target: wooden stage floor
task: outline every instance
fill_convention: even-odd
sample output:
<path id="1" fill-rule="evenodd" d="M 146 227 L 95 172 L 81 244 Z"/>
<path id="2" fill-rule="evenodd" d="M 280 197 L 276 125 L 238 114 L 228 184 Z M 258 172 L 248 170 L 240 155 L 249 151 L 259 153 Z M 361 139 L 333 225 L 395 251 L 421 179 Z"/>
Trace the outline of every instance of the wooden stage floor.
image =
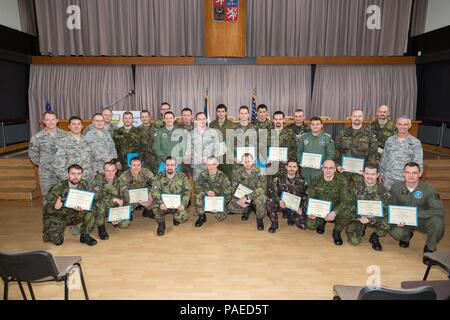
<path id="1" fill-rule="evenodd" d="M 173 227 L 170 216 L 166 216 L 167 226 L 166 236 L 160 237 L 156 236 L 156 221 L 145 218 L 138 212 L 129 229 L 119 230 L 107 225 L 111 240 L 105 241 L 98 240 L 97 246 L 89 247 L 79 242 L 79 237 L 72 236 L 68 227 L 64 245 L 59 247 L 41 241 L 41 198 L 31 202 L 0 202 L 0 251 L 17 252 L 36 250 L 47 250 L 56 255 L 82 255 L 82 265 L 91 299 L 331 299 L 333 284 L 364 285 L 368 279 L 367 267 L 375 265 L 381 268 L 381 284 L 398 288 L 403 280 L 421 280 L 425 270 L 422 260 L 422 252 L 426 235 L 416 232 L 409 248 L 404 250 L 389 236 L 381 240 L 384 249 L 381 253 L 373 251 L 367 240 L 371 232 L 367 232 L 363 243 L 357 247 L 350 247 L 343 233 L 344 245 L 340 247 L 334 246 L 331 236 L 332 226 L 328 225 L 324 235 L 287 226 L 285 220 L 281 221 L 279 231 L 273 235 L 267 232 L 269 222 L 267 218 L 264 232 L 257 231 L 254 215 L 245 223 L 240 220 L 240 215 L 232 215 L 221 224 L 211 217 L 202 228 L 194 228 L 195 218 L 191 216 L 186 224 Z M 37 299 L 63 299 L 63 284 L 50 283 L 34 285 Z M 445 273 L 434 267 L 428 279 L 446 279 Z M 21 299 L 17 283 L 10 286 L 10 299 Z M 450 236 L 448 231 L 440 244 L 439 249 L 450 250 Z M 83 299 L 82 290 L 70 290 L 71 299 Z M 449 226 L 450 202 L 446 201 L 447 231 Z"/>

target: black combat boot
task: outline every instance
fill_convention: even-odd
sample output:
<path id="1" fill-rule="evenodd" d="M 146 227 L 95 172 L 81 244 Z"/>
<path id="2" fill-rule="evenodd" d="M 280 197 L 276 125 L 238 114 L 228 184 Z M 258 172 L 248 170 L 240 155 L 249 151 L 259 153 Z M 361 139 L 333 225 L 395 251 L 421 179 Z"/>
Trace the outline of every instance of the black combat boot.
<path id="1" fill-rule="evenodd" d="M 289 215 L 287 219 L 287 223 L 289 226 L 293 226 L 295 223 L 294 217 L 291 215 Z"/>
<path id="2" fill-rule="evenodd" d="M 278 227 L 278 222 L 272 222 L 270 227 L 268 231 L 271 233 L 275 233 L 279 226 Z"/>
<path id="3" fill-rule="evenodd" d="M 155 217 L 154 213 L 151 210 L 144 208 L 142 214 L 143 217 L 148 217 L 146 218 L 154 219 Z"/>
<path id="4" fill-rule="evenodd" d="M 333 234 L 332 234 L 334 242 L 334 244 L 339 246 L 343 244 L 343 241 L 341 237 L 341 233 L 335 230 L 333 230 Z"/>
<path id="5" fill-rule="evenodd" d="M 298 228 L 302 230 L 306 230 L 307 227 L 306 226 L 305 216 L 302 214 L 295 222 L 295 223 Z"/>
<path id="6" fill-rule="evenodd" d="M 161 222 L 163 223 L 158 223 L 157 235 L 159 236 L 163 236 L 164 235 L 166 226 L 165 227 L 165 222 Z"/>
<path id="7" fill-rule="evenodd" d="M 317 227 L 316 232 L 319 234 L 323 234 L 325 231 L 325 223 L 321 224 Z"/>
<path id="8" fill-rule="evenodd" d="M 206 219 L 206 214 L 202 214 L 204 215 L 200 215 L 197 220 L 195 224 L 196 227 L 200 227 L 206 222 L 207 218 Z"/>
<path id="9" fill-rule="evenodd" d="M 105 225 L 101 225 L 103 226 L 98 226 L 98 234 L 100 239 L 103 240 L 108 240 L 109 238 L 109 236 L 106 230 L 106 229 Z"/>
<path id="10" fill-rule="evenodd" d="M 173 219 L 173 225 L 176 226 L 180 225 L 180 222 L 179 221 L 175 219 L 175 216 Z"/>
<path id="11" fill-rule="evenodd" d="M 264 230 L 264 223 L 262 217 L 261 219 L 257 218 L 257 230 L 261 231 Z"/>
<path id="12" fill-rule="evenodd" d="M 373 233 L 372 233 L 369 239 L 369 241 L 372 245 L 372 248 L 376 251 L 382 251 L 382 247 L 379 241 L 379 237 L 375 232 Z"/>
<path id="13" fill-rule="evenodd" d="M 242 221 L 247 221 L 249 219 L 250 211 L 248 208 L 246 208 L 243 213 L 242 217 L 241 218 Z"/>
<path id="14" fill-rule="evenodd" d="M 408 240 L 403 240 L 399 241 L 399 246 L 403 248 L 408 248 L 410 243 L 410 241 L 413 236 L 413 232 L 410 232 L 410 235 Z"/>
<path id="15" fill-rule="evenodd" d="M 87 244 L 89 246 L 93 246 L 97 244 L 97 241 L 88 234 L 82 234 L 80 237 L 80 242 L 83 243 Z"/>
<path id="16" fill-rule="evenodd" d="M 61 246 L 64 242 L 64 238 L 63 238 L 59 240 L 54 242 L 55 245 L 57 246 Z"/>

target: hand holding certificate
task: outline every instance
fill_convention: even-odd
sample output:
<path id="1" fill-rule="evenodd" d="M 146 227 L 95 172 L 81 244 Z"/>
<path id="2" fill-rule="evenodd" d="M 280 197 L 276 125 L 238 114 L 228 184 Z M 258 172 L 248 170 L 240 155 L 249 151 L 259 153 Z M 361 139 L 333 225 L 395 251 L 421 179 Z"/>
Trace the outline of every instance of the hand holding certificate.
<path id="1" fill-rule="evenodd" d="M 224 212 L 224 197 L 220 196 L 216 197 L 212 197 L 206 196 L 204 198 L 204 211 L 207 212 Z"/>
<path id="2" fill-rule="evenodd" d="M 64 207 L 73 209 L 80 208 L 84 210 L 90 211 L 91 210 L 94 199 L 95 193 L 91 192 L 84 191 L 77 189 L 69 189 L 69 192 L 67 196 L 66 200 L 64 204 Z"/>
<path id="3" fill-rule="evenodd" d="M 282 147 L 269 147 L 269 160 L 272 161 L 281 161 L 283 162 L 288 160 L 288 148 Z"/>
<path id="4" fill-rule="evenodd" d="M 148 188 L 141 188 L 137 189 L 130 189 L 129 191 L 130 203 L 134 204 L 143 202 L 147 202 L 149 199 L 148 192 Z"/>
<path id="5" fill-rule="evenodd" d="M 250 194 L 253 193 L 253 190 L 250 189 L 241 184 L 239 184 L 234 194 L 234 198 L 235 197 L 239 199 L 244 198 L 245 196 Z"/>
<path id="6" fill-rule="evenodd" d="M 418 207 L 403 206 L 389 205 L 389 216 L 388 223 L 391 224 L 413 226 L 418 227 Z"/>
<path id="7" fill-rule="evenodd" d="M 324 201 L 311 198 L 308 200 L 307 215 L 312 215 L 316 217 L 322 218 L 326 218 L 326 216 L 330 213 L 332 205 L 333 204 L 329 201 Z"/>
<path id="8" fill-rule="evenodd" d="M 302 156 L 301 167 L 313 168 L 314 169 L 321 169 L 322 159 L 322 154 L 308 153 L 304 152 Z"/>
<path id="9" fill-rule="evenodd" d="M 343 171 L 348 172 L 360 174 L 363 172 L 364 166 L 364 161 L 366 161 L 362 158 L 343 157 L 342 163 Z"/>
<path id="10" fill-rule="evenodd" d="M 161 194 L 162 200 L 167 208 L 168 209 L 178 209 L 178 208 L 181 204 L 181 197 L 180 195 L 170 194 Z"/>
<path id="11" fill-rule="evenodd" d="M 292 210 L 296 211 L 299 209 L 301 201 L 301 197 L 286 192 L 282 192 L 281 201 L 282 199 L 285 203 L 287 208 Z"/>
<path id="12" fill-rule="evenodd" d="M 131 215 L 131 207 L 129 206 L 123 206 L 125 207 L 109 208 L 108 211 L 108 222 L 119 222 L 125 220 L 129 220 Z"/>
<path id="13" fill-rule="evenodd" d="M 359 216 L 372 217 L 384 217 L 383 206 L 383 205 L 382 201 L 357 200 L 357 215 Z"/>

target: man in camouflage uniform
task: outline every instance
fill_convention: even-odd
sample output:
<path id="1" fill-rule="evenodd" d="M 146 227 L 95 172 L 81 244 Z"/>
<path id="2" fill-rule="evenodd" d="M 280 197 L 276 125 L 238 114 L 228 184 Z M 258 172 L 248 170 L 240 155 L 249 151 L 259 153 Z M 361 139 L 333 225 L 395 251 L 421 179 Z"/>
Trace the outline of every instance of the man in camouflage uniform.
<path id="1" fill-rule="evenodd" d="M 170 104 L 166 102 L 162 102 L 160 106 L 160 114 L 159 118 L 155 120 L 153 124 L 157 130 L 158 129 L 162 128 L 166 125 L 164 120 L 164 116 L 166 112 L 172 111 L 171 108 Z"/>
<path id="2" fill-rule="evenodd" d="M 265 216 L 266 208 L 265 209 L 266 201 L 266 191 L 267 187 L 266 182 L 266 177 L 261 172 L 260 168 L 254 165 L 254 160 L 251 154 L 247 153 L 243 155 L 242 160 L 243 164 L 233 171 L 232 188 L 234 193 L 240 184 L 252 190 L 253 192 L 239 199 L 234 197 L 230 202 L 227 209 L 229 213 L 243 213 L 241 221 L 248 221 L 251 206 L 256 209 L 257 225 L 257 230 L 264 230 L 264 224 L 263 220 Z"/>
<path id="3" fill-rule="evenodd" d="M 380 181 L 383 182 L 386 188 L 390 189 L 392 185 L 398 182 L 404 181 L 403 171 L 404 169 L 404 165 L 409 162 L 413 162 L 418 163 L 421 169 L 423 169 L 423 151 L 421 141 L 409 134 L 409 131 L 411 127 L 411 120 L 406 117 L 402 117 L 397 120 L 396 125 L 398 132 L 397 134 L 387 139 L 381 160 L 380 169 Z"/>
<path id="4" fill-rule="evenodd" d="M 44 129 L 31 137 L 28 153 L 31 161 L 35 164 L 39 166 L 39 178 L 41 191 L 44 198 L 47 194 L 50 187 L 57 183 L 58 179 L 53 166 L 54 156 L 56 152 L 56 142 L 66 136 L 68 133 L 56 127 L 58 122 L 57 115 L 53 112 L 45 112 L 43 116 Z"/>
<path id="5" fill-rule="evenodd" d="M 220 143 L 224 146 L 226 145 L 226 131 L 227 129 L 231 130 L 235 128 L 235 123 L 227 118 L 227 107 L 223 104 L 219 104 L 216 108 L 216 120 L 212 121 L 209 126 L 211 129 L 215 129 L 221 133 L 220 139 Z M 224 173 L 225 173 L 231 182 L 232 176 L 232 164 L 227 164 L 226 161 L 226 154 L 218 158 L 220 164 L 218 168 Z M 224 151 L 226 151 L 226 147 L 223 147 Z"/>
<path id="6" fill-rule="evenodd" d="M 379 241 L 379 237 L 385 237 L 389 230 L 389 225 L 387 222 L 387 208 L 390 195 L 389 191 L 382 185 L 377 183 L 377 179 L 379 175 L 378 168 L 374 165 L 369 164 L 365 166 L 363 174 L 364 180 L 357 181 L 352 187 L 350 191 L 350 197 L 346 207 L 336 220 L 342 225 L 347 225 L 345 230 L 350 244 L 355 246 L 360 244 L 365 233 L 366 227 L 370 227 L 375 230 L 370 236 L 369 240 L 374 250 L 381 251 L 382 247 Z M 357 200 L 381 201 L 383 205 L 383 209 L 384 217 L 358 216 L 357 207 Z"/>
<path id="7" fill-rule="evenodd" d="M 250 117 L 249 108 L 246 106 L 241 106 L 239 110 L 239 123 L 234 127 L 233 145 L 235 148 L 240 147 L 254 147 L 255 152 L 255 156 L 257 157 L 258 145 L 258 128 L 254 126 L 254 124 L 250 123 Z M 231 149 L 231 143 L 229 143 L 230 137 L 227 137 L 227 154 L 227 158 L 231 156 L 228 153 L 234 152 L 233 158 L 235 156 L 235 163 L 240 164 L 242 160 L 237 158 L 236 149 Z M 233 171 L 239 166 L 233 166 Z"/>
<path id="8" fill-rule="evenodd" d="M 88 181 L 82 180 L 83 170 L 79 165 L 74 164 L 69 167 L 67 171 L 68 179 L 55 184 L 49 191 L 45 199 L 43 209 L 43 242 L 51 242 L 58 246 L 63 244 L 64 240 L 64 233 L 66 226 L 76 225 L 82 222 L 81 231 L 80 242 L 92 246 L 98 242 L 89 235 L 92 231 L 94 227 L 96 219 L 94 211 L 85 211 L 81 208 L 77 207 L 73 209 L 64 207 L 64 203 L 71 188 L 88 191 Z"/>
<path id="9" fill-rule="evenodd" d="M 160 236 L 164 235 L 165 229 L 165 213 L 172 213 L 174 216 L 173 220 L 174 226 L 184 223 L 188 220 L 189 216 L 187 209 L 191 195 L 191 187 L 188 179 L 184 173 L 176 171 L 176 161 L 173 157 L 168 157 L 165 162 L 165 172 L 160 173 L 155 177 L 152 191 L 152 195 L 154 202 L 155 219 L 158 223 L 157 235 Z M 181 203 L 176 209 L 168 209 L 162 198 L 162 194 L 180 195 Z"/>
<path id="10" fill-rule="evenodd" d="M 112 123 L 112 109 L 108 108 L 104 108 L 101 114 L 102 114 L 104 121 L 104 130 L 109 133 L 112 138 L 114 130 L 118 129 L 118 127 L 116 124 Z M 91 123 L 83 130 L 83 134 L 87 134 L 90 130 L 94 129 L 94 127 L 93 123 Z"/>
<path id="11" fill-rule="evenodd" d="M 152 172 L 148 169 L 142 167 L 142 159 L 137 157 L 130 160 L 130 168 L 121 174 L 119 178 L 120 185 L 126 188 L 124 195 L 125 201 L 126 203 L 130 203 L 129 190 L 131 189 L 148 188 L 148 201 L 138 203 L 130 204 L 132 213 L 138 209 L 143 208 L 143 217 L 154 218 L 154 214 L 150 211 L 150 207 L 153 202 L 153 197 L 152 199 L 151 192 L 152 188 L 155 177 Z M 130 220 L 125 220 L 118 223 L 114 223 L 112 224 L 120 228 L 128 228 L 130 224 Z"/>
<path id="12" fill-rule="evenodd" d="M 111 136 L 104 128 L 104 123 L 103 116 L 99 113 L 93 114 L 93 123 L 94 129 L 87 132 L 83 137 L 90 146 L 94 153 L 95 164 L 94 165 L 94 169 L 97 174 L 103 172 L 103 164 L 117 158 L 117 153 L 115 147 L 114 142 Z"/>
<path id="13" fill-rule="evenodd" d="M 138 153 L 142 152 L 142 143 L 140 139 L 140 130 L 133 126 L 133 114 L 128 111 L 123 113 L 123 126 L 120 128 L 114 131 L 113 138 L 116 148 L 118 156 L 118 162 L 120 162 L 118 169 L 122 171 L 126 170 L 128 167 L 127 155 L 130 153 Z M 141 154 L 138 156 L 142 156 Z"/>
<path id="14" fill-rule="evenodd" d="M 268 147 L 273 146 L 288 148 L 288 159 L 296 159 L 297 148 L 295 138 L 295 136 L 292 131 L 284 127 L 285 116 L 282 111 L 276 111 L 273 115 L 273 128 L 269 130 L 270 136 Z"/>
<path id="15" fill-rule="evenodd" d="M 287 221 L 288 225 L 292 225 L 296 224 L 297 227 L 301 229 L 306 229 L 305 221 L 305 217 L 307 198 L 307 185 L 305 180 L 299 175 L 299 168 L 295 160 L 288 160 L 286 167 L 286 173 L 275 176 L 272 183 L 269 186 L 267 209 L 268 215 L 272 223 L 269 229 L 269 233 L 275 233 L 279 226 L 278 223 L 278 214 L 277 212 L 281 210 L 283 214 L 286 213 L 288 219 Z M 286 207 L 286 203 L 282 199 L 282 193 L 285 192 L 293 195 L 301 197 L 300 207 L 296 210 L 291 209 Z"/>
<path id="16" fill-rule="evenodd" d="M 338 217 L 343 211 L 345 207 L 345 203 L 348 198 L 348 182 L 344 176 L 336 172 L 336 163 L 332 160 L 327 160 L 323 163 L 322 168 L 323 174 L 313 179 L 311 184 L 308 189 L 308 193 L 309 199 L 314 199 L 333 202 L 331 210 L 325 218 L 319 218 L 314 216 L 314 212 L 307 212 L 306 225 L 309 229 L 313 230 L 315 229 L 318 234 L 324 234 L 326 222 L 333 222 L 336 218 L 336 223 L 333 232 L 333 240 L 336 245 L 342 245 L 341 233 L 345 226 Z"/>
<path id="17" fill-rule="evenodd" d="M 386 105 L 381 105 L 377 111 L 376 118 L 370 125 L 370 129 L 373 135 L 377 138 L 378 142 L 378 151 L 377 160 L 380 161 L 384 148 L 387 139 L 392 136 L 396 134 L 396 126 L 395 122 L 389 119 L 390 115 L 390 108 Z"/>
<path id="18" fill-rule="evenodd" d="M 68 178 L 67 169 L 71 164 L 77 164 L 83 168 L 84 179 L 90 181 L 94 176 L 95 163 L 94 152 L 89 144 L 81 134 L 83 126 L 81 118 L 74 116 L 69 119 L 69 128 L 70 132 L 63 138 L 56 142 L 56 152 L 54 156 L 53 166 L 59 181 L 65 180 Z"/>
<path id="19" fill-rule="evenodd" d="M 305 124 L 304 123 L 304 111 L 301 109 L 297 109 L 294 113 L 294 123 L 286 127 L 290 130 L 292 130 L 296 137 L 296 140 L 299 141 L 299 140 L 302 135 L 311 131 L 310 127 Z"/>
<path id="20" fill-rule="evenodd" d="M 178 128 L 187 129 L 185 130 L 191 131 L 194 129 L 194 125 L 193 116 L 192 110 L 189 108 L 183 108 L 181 112 L 181 120 L 176 122 L 175 125 Z"/>
<path id="21" fill-rule="evenodd" d="M 214 157 L 208 157 L 206 161 L 207 169 L 201 173 L 196 181 L 194 198 L 196 211 L 195 211 L 198 218 L 195 224 L 196 227 L 201 227 L 207 220 L 205 211 L 204 210 L 204 196 L 213 197 L 224 197 L 224 212 L 210 212 L 215 214 L 217 221 L 223 221 L 227 215 L 226 205 L 230 202 L 232 195 L 232 189 L 230 181 L 226 175 L 218 169 L 218 160 Z"/>
<path id="22" fill-rule="evenodd" d="M 98 233 L 101 240 L 108 240 L 109 236 L 106 230 L 105 219 L 108 215 L 108 209 L 111 208 L 123 206 L 127 191 L 127 186 L 121 182 L 120 178 L 116 178 L 117 168 L 115 162 L 106 162 L 104 165 L 103 173 L 98 173 L 90 184 L 91 191 L 96 193 L 93 209 L 97 219 L 96 223 L 98 227 Z"/>
<path id="23" fill-rule="evenodd" d="M 341 162 L 342 164 L 343 157 L 351 157 L 363 159 L 365 160 L 364 164 L 376 164 L 376 159 L 378 151 L 378 141 L 373 135 L 368 127 L 363 127 L 363 111 L 359 109 L 355 109 L 352 113 L 351 118 L 352 123 L 350 128 L 345 128 L 337 135 L 335 143 L 336 151 L 336 161 Z M 354 174 L 346 173 L 345 175 L 352 180 L 360 178 L 359 174 Z M 344 172 L 344 170 L 341 166 L 337 166 L 340 173 Z"/>
<path id="24" fill-rule="evenodd" d="M 407 248 L 415 230 L 418 230 L 427 234 L 427 238 L 423 253 L 437 251 L 437 245 L 444 235 L 445 229 L 445 220 L 444 222 L 445 213 L 443 203 L 439 195 L 435 189 L 426 183 L 420 181 L 421 172 L 420 167 L 417 163 L 410 162 L 405 165 L 404 170 L 405 181 L 394 184 L 390 190 L 391 194 L 390 204 L 392 205 L 417 207 L 418 211 L 418 227 L 399 225 L 391 225 L 390 233 L 393 238 L 399 241 L 399 245 L 404 248 Z M 424 264 L 429 263 L 428 259 L 424 258 Z"/>
<path id="25" fill-rule="evenodd" d="M 156 128 L 154 124 L 150 123 L 150 114 L 148 110 L 144 110 L 140 112 L 140 117 L 142 124 L 138 127 L 140 138 L 142 144 L 141 155 L 144 161 L 144 167 L 150 170 L 155 174 L 158 172 L 159 163 L 157 158 L 152 149 L 155 133 L 156 135 Z"/>
<path id="26" fill-rule="evenodd" d="M 270 119 L 270 116 L 267 115 L 268 111 L 267 105 L 263 104 L 259 104 L 257 108 L 257 118 L 254 123 L 255 127 L 259 129 L 265 129 L 268 131 L 270 131 L 272 127 L 272 123 Z"/>
<path id="27" fill-rule="evenodd" d="M 326 133 L 322 132 L 323 126 L 322 118 L 317 117 L 313 117 L 310 121 L 311 132 L 306 133 L 301 136 L 299 140 L 297 152 L 297 162 L 301 165 L 304 152 L 322 155 L 322 163 L 326 160 L 334 160 L 335 154 L 335 146 L 332 137 Z M 302 167 L 301 174 L 308 184 L 310 184 L 314 178 L 322 174 L 322 170 L 319 168 Z"/>

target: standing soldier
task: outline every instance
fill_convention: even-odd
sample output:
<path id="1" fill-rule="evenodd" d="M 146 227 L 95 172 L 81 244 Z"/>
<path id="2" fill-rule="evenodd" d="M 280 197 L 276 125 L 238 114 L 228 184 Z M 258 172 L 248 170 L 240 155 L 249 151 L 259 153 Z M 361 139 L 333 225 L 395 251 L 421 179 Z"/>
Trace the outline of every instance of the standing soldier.
<path id="1" fill-rule="evenodd" d="M 258 134 L 258 128 L 254 126 L 254 124 L 250 123 L 250 119 L 249 108 L 246 106 L 241 106 L 239 110 L 239 123 L 235 126 L 234 131 L 234 147 L 253 147 L 255 151 L 255 162 L 257 158 Z M 236 149 L 233 150 L 234 154 L 235 162 L 240 164 L 242 159 L 237 159 Z M 230 146 L 227 146 L 227 152 L 231 149 Z M 237 168 L 236 165 L 233 170 Z"/>
<path id="2" fill-rule="evenodd" d="M 94 168 L 95 172 L 99 173 L 103 172 L 103 164 L 117 158 L 117 153 L 115 147 L 114 142 L 110 134 L 104 128 L 104 121 L 103 116 L 99 113 L 93 114 L 93 123 L 94 129 L 87 132 L 84 136 L 84 138 L 94 152 L 95 163 Z"/>
<path id="3" fill-rule="evenodd" d="M 194 200 L 195 200 L 196 214 L 198 218 L 195 224 L 196 227 L 201 227 L 207 220 L 204 208 L 204 196 L 213 197 L 224 197 L 224 212 L 210 212 L 215 214 L 217 221 L 222 221 L 226 218 L 227 214 L 226 208 L 232 197 L 232 189 L 230 181 L 226 175 L 217 168 L 219 164 L 216 158 L 211 156 L 206 161 L 207 169 L 200 174 L 196 182 Z"/>
<path id="4" fill-rule="evenodd" d="M 335 218 L 340 215 L 345 207 L 345 202 L 348 198 L 348 183 L 344 176 L 336 172 L 336 166 L 334 160 L 326 160 L 323 164 L 322 168 L 323 174 L 313 179 L 311 184 L 308 189 L 309 198 L 331 202 L 332 206 L 331 210 L 325 218 L 321 218 L 315 217 L 313 212 L 307 212 L 306 225 L 309 229 L 313 230 L 315 229 L 318 234 L 324 234 L 326 222 L 331 222 L 336 219 L 336 223 L 333 232 L 333 240 L 336 245 L 342 245 L 341 231 L 345 228 L 345 224 L 339 223 L 341 220 Z"/>
<path id="5" fill-rule="evenodd" d="M 112 123 L 112 109 L 109 108 L 105 108 L 101 113 L 103 117 L 104 121 L 104 130 L 109 133 L 112 138 L 114 130 L 118 129 L 118 127 L 116 124 Z M 87 134 L 90 130 L 94 129 L 94 127 L 93 123 L 91 123 L 84 129 L 83 134 Z"/>
<path id="6" fill-rule="evenodd" d="M 178 128 L 187 129 L 185 130 L 191 131 L 194 129 L 194 125 L 193 116 L 192 110 L 189 108 L 183 108 L 181 112 L 181 121 L 176 121 L 178 122 L 174 125 Z"/>
<path id="7" fill-rule="evenodd" d="M 296 136 L 298 142 L 299 140 L 302 135 L 311 131 L 310 127 L 309 127 L 305 124 L 304 123 L 304 111 L 301 109 L 297 109 L 294 113 L 294 123 L 290 125 L 286 128 L 293 131 Z"/>
<path id="8" fill-rule="evenodd" d="M 267 115 L 268 111 L 267 105 L 263 104 L 259 104 L 257 108 L 257 118 L 254 123 L 255 127 L 259 129 L 265 129 L 269 131 L 270 131 L 272 127 L 272 123 L 270 120 L 270 116 Z"/>
<path id="9" fill-rule="evenodd" d="M 165 172 L 160 173 L 156 176 L 152 190 L 152 194 L 154 201 L 155 219 L 158 223 L 157 235 L 160 236 L 164 235 L 166 226 L 165 225 L 165 213 L 172 213 L 174 216 L 173 220 L 174 226 L 178 226 L 180 223 L 184 223 L 188 220 L 189 216 L 187 209 L 191 195 L 191 189 L 189 181 L 185 174 L 181 172 L 176 172 L 176 158 L 168 157 L 165 162 Z M 163 201 L 163 194 L 175 196 L 179 196 L 180 202 L 177 208 L 168 208 L 167 204 Z"/>
<path id="10" fill-rule="evenodd" d="M 43 116 L 44 129 L 31 137 L 28 153 L 31 160 L 34 164 L 39 166 L 39 178 L 41 191 L 44 198 L 47 194 L 50 187 L 59 182 L 53 166 L 54 156 L 56 152 L 56 142 L 64 137 L 68 134 L 57 127 L 58 119 L 56 113 L 52 112 L 45 112 Z"/>
<path id="11" fill-rule="evenodd" d="M 140 140 L 142 144 L 141 155 L 143 159 L 144 163 L 144 167 L 150 170 L 155 174 L 158 172 L 158 167 L 159 163 L 157 158 L 152 149 L 155 133 L 156 135 L 156 128 L 150 121 L 150 114 L 148 110 L 144 110 L 140 112 L 140 117 L 142 124 L 138 128 L 140 135 Z"/>
<path id="12" fill-rule="evenodd" d="M 423 168 L 423 151 L 421 141 L 409 134 L 409 131 L 411 127 L 411 120 L 406 117 L 401 117 L 396 121 L 396 126 L 398 130 L 397 134 L 388 138 L 386 142 L 384 151 L 381 159 L 380 170 L 380 180 L 386 188 L 390 189 L 392 185 L 398 182 L 404 181 L 404 177 L 403 173 L 405 163 L 412 162 L 418 163 L 422 171 Z"/>
<path id="13" fill-rule="evenodd" d="M 281 211 L 287 215 L 287 221 L 288 225 L 292 225 L 295 223 L 298 228 L 302 229 L 306 229 L 305 222 L 305 217 L 307 198 L 307 185 L 305 180 L 299 175 L 299 168 L 295 160 L 288 160 L 286 167 L 286 173 L 278 175 L 273 179 L 273 183 L 269 185 L 268 200 L 267 211 L 272 223 L 269 229 L 269 233 L 275 233 L 278 228 L 278 211 Z M 301 198 L 300 206 L 295 211 L 291 208 L 287 208 L 286 203 L 282 198 L 283 191 L 284 192 L 297 196 Z"/>
<path id="14" fill-rule="evenodd" d="M 260 168 L 254 165 L 254 160 L 252 155 L 248 153 L 245 153 L 242 158 L 243 165 L 239 166 L 237 169 L 233 170 L 232 189 L 235 193 L 239 186 L 241 185 L 252 191 L 252 192 L 243 196 L 239 195 L 240 198 L 233 197 L 228 206 L 228 212 L 235 213 L 243 213 L 241 221 L 247 221 L 249 217 L 251 207 L 255 208 L 257 220 L 257 230 L 264 230 L 264 220 L 266 209 L 265 207 L 266 203 L 266 177 L 261 172 Z"/>
<path id="15" fill-rule="evenodd" d="M 158 128 L 163 128 L 165 125 L 164 117 L 165 113 L 171 111 L 171 107 L 169 103 L 165 102 L 162 102 L 160 106 L 160 114 L 159 118 L 154 121 L 154 124 L 155 128 L 160 129 Z"/>
<path id="16" fill-rule="evenodd" d="M 427 234 L 427 238 L 423 253 L 437 251 L 437 245 L 444 235 L 445 227 L 444 219 L 445 215 L 443 203 L 439 195 L 436 190 L 426 183 L 420 181 L 421 171 L 419 164 L 412 162 L 405 164 L 404 171 L 405 181 L 394 184 L 391 189 L 391 196 L 390 205 L 411 206 L 418 208 L 418 227 L 407 226 L 403 225 L 391 225 L 390 233 L 393 238 L 399 241 L 399 245 L 404 248 L 408 248 L 410 240 L 415 230 L 418 230 Z M 428 260 L 424 257 L 424 263 L 427 264 Z"/>
<path id="17" fill-rule="evenodd" d="M 395 122 L 389 119 L 390 115 L 390 108 L 386 105 L 381 105 L 377 111 L 376 118 L 370 125 L 370 129 L 373 135 L 377 138 L 378 142 L 378 151 L 377 160 L 380 161 L 385 145 L 387 139 L 392 136 L 396 134 L 396 126 Z"/>
<path id="18" fill-rule="evenodd" d="M 74 116 L 69 119 L 69 128 L 70 132 L 63 138 L 58 141 L 56 145 L 57 149 L 54 155 L 55 159 L 53 163 L 56 174 L 60 181 L 68 179 L 67 168 L 73 164 L 77 164 L 83 168 L 83 178 L 86 180 L 90 180 L 94 178 L 95 165 L 94 152 L 89 144 L 81 134 L 83 126 L 81 118 Z"/>
<path id="19" fill-rule="evenodd" d="M 350 198 L 347 207 L 342 214 L 337 216 L 337 220 L 342 225 L 346 225 L 346 233 L 350 244 L 355 246 L 360 244 L 365 233 L 367 227 L 373 228 L 374 230 L 369 239 L 373 249 L 377 251 L 381 251 L 382 247 L 379 241 L 379 237 L 385 237 L 389 230 L 389 225 L 387 222 L 387 211 L 390 194 L 388 190 L 381 184 L 376 183 L 379 175 L 377 166 L 369 164 L 365 166 L 363 174 L 364 181 L 358 180 L 352 187 L 350 193 Z M 374 201 L 381 201 L 383 210 L 384 217 L 358 216 L 357 200 Z"/>
<path id="20" fill-rule="evenodd" d="M 317 117 L 313 117 L 310 121 L 311 132 L 303 134 L 299 140 L 297 154 L 297 162 L 301 165 L 304 152 L 309 153 L 322 155 L 321 164 L 326 160 L 334 160 L 335 154 L 335 146 L 332 137 L 326 133 L 322 132 L 323 126 L 322 118 Z M 314 178 L 322 174 L 322 170 L 320 168 L 302 167 L 301 172 L 302 177 L 310 184 Z"/>
<path id="21" fill-rule="evenodd" d="M 120 163 L 119 170 L 126 170 L 128 167 L 128 154 L 133 153 L 137 153 L 141 152 L 142 148 L 142 144 L 140 140 L 140 132 L 137 128 L 133 126 L 133 114 L 128 111 L 123 113 L 123 127 L 120 128 L 114 131 L 113 138 L 116 148 L 118 155 L 118 160 Z"/>
<path id="22" fill-rule="evenodd" d="M 90 236 L 95 224 L 96 218 L 93 211 L 84 211 L 80 206 L 73 209 L 64 207 L 63 205 L 71 188 L 88 191 L 88 181 L 82 180 L 83 172 L 82 167 L 76 164 L 72 164 L 67 170 L 68 179 L 62 181 L 52 186 L 47 195 L 44 202 L 43 213 L 43 242 L 51 242 L 58 246 L 63 244 L 64 240 L 64 233 L 66 226 L 76 225 L 82 222 L 81 231 L 80 242 L 92 246 L 98 242 Z"/>
<path id="23" fill-rule="evenodd" d="M 276 146 L 273 144 L 278 142 L 278 147 L 288 148 L 288 159 L 296 159 L 297 148 L 294 135 L 291 130 L 284 127 L 285 116 L 282 111 L 276 111 L 273 115 L 273 123 L 274 125 L 269 132 L 270 134 L 270 138 L 268 146 Z"/>

